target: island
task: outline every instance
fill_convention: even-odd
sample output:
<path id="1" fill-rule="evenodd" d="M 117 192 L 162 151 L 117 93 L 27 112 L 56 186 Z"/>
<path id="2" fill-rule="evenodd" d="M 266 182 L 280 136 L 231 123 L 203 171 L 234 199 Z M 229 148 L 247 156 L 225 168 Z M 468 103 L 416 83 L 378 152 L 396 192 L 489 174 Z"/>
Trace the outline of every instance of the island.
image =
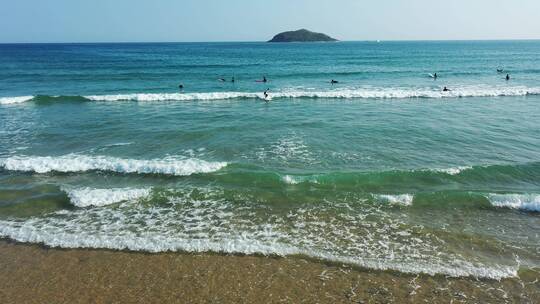
<path id="1" fill-rule="evenodd" d="M 299 29 L 301 30 L 284 32 L 277 35 L 267 42 L 334 42 L 338 40 L 331 37 L 325 34 L 321 33 L 312 32 L 308 30 L 304 29 Z"/>

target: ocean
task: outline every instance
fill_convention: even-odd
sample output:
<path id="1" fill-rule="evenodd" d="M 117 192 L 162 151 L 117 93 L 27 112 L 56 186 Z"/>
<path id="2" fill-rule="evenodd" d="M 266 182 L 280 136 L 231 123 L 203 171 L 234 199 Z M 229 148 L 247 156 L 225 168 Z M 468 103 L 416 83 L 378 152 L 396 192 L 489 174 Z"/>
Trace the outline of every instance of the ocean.
<path id="1" fill-rule="evenodd" d="M 520 272 L 540 268 L 540 41 L 379 42 L 300 43 L 284 44 L 252 43 L 62 44 L 0 44 L 0 238 L 63 248 L 93 248 L 151 252 L 202 252 L 306 257 L 323 262 L 335 262 L 375 270 L 389 270 L 404 273 L 497 279 L 518 277 Z M 262 97 L 267 88 L 271 102 Z"/>

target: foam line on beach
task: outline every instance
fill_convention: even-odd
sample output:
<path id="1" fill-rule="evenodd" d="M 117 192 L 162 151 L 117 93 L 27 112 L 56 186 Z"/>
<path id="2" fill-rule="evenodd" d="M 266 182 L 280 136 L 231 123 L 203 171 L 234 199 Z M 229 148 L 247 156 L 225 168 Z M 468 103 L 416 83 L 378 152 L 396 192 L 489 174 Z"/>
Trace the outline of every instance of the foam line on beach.
<path id="1" fill-rule="evenodd" d="M 232 254 L 256 254 L 286 256 L 296 256 L 301 255 L 328 261 L 348 264 L 376 270 L 392 270 L 412 274 L 445 275 L 453 277 L 467 277 L 472 276 L 478 278 L 500 279 L 517 276 L 517 268 L 509 266 L 496 265 L 490 266 L 476 265 L 466 261 L 460 261 L 459 266 L 438 264 L 427 261 L 421 264 L 400 262 L 399 259 L 366 259 L 359 256 L 340 256 L 323 251 L 303 249 L 295 246 L 282 244 L 278 242 L 270 243 L 252 239 L 247 236 L 243 238 L 219 239 L 220 240 L 204 239 L 177 238 L 149 232 L 142 235 L 126 232 L 121 235 L 105 235 L 81 231 L 77 233 L 72 233 L 50 227 L 44 229 L 34 226 L 31 221 L 22 226 L 18 223 L 6 221 L 0 221 L 0 236 L 9 238 L 20 242 L 41 243 L 51 247 L 68 248 L 88 248 L 139 251 L 155 253 L 166 252 L 188 252 L 192 253 L 213 252 Z"/>

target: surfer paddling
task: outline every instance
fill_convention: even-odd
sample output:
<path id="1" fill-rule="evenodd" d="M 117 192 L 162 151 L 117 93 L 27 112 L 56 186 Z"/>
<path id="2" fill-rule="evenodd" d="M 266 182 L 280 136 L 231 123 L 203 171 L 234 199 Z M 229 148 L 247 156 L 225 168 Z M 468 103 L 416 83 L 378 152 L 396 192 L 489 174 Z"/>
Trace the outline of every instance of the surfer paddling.
<path id="1" fill-rule="evenodd" d="M 333 85 L 336 84 L 340 83 L 339 82 L 333 79 L 329 82 Z"/>

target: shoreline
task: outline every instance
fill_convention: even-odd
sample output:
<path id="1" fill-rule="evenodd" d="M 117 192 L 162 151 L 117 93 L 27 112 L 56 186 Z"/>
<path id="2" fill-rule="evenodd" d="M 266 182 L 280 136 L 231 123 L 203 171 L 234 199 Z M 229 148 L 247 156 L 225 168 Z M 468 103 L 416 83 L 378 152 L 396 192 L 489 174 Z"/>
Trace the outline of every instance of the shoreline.
<path id="1" fill-rule="evenodd" d="M 531 271 L 521 274 L 521 278 L 504 279 L 500 281 L 469 278 L 452 278 L 441 276 L 415 275 L 399 273 L 394 271 L 376 271 L 299 257 L 271 257 L 247 255 L 229 255 L 217 253 L 154 253 L 119 251 L 99 249 L 57 249 L 38 244 L 26 244 L 0 239 L 0 295 L 5 303 L 105 303 L 116 302 L 127 303 L 148 302 L 171 303 L 330 303 L 412 303 L 428 301 L 434 303 L 467 303 L 471 302 L 490 303 L 540 303 L 539 272 Z"/>

